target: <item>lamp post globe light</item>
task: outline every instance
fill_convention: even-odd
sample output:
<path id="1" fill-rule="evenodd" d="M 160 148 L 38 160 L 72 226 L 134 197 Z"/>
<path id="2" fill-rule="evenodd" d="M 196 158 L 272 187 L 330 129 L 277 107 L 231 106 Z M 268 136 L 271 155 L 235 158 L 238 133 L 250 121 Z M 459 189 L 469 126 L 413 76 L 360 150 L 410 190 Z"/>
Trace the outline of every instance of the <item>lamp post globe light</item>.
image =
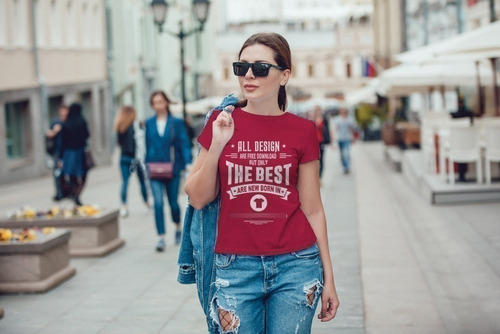
<path id="1" fill-rule="evenodd" d="M 165 28 L 166 32 L 180 40 L 181 77 L 182 112 L 185 121 L 187 116 L 186 109 L 185 75 L 184 46 L 184 39 L 198 32 L 202 32 L 206 21 L 208 17 L 208 12 L 210 4 L 209 0 L 192 0 L 192 10 L 194 15 L 199 22 L 199 26 L 186 31 L 184 29 L 182 20 L 179 21 L 179 32 L 175 33 Z M 160 34 L 164 31 L 163 26 L 166 20 L 166 17 L 169 5 L 165 0 L 152 0 L 151 5 L 155 24 L 158 25 Z"/>

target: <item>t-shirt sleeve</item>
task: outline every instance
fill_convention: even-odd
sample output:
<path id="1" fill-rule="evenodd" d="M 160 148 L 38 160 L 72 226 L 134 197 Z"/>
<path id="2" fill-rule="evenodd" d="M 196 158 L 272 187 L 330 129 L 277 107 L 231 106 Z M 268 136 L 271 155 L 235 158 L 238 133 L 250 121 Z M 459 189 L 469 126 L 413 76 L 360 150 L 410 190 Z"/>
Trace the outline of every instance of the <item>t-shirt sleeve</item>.
<path id="1" fill-rule="evenodd" d="M 306 163 L 315 160 L 319 160 L 319 142 L 316 133 L 316 129 L 315 125 L 313 121 L 308 121 L 308 128 L 307 135 L 304 139 L 304 143 L 302 155 L 299 161 L 300 164 Z"/>
<path id="2" fill-rule="evenodd" d="M 199 144 L 208 150 L 210 148 L 212 140 L 212 125 L 215 120 L 219 114 L 221 112 L 217 111 L 214 111 L 206 123 L 206 124 L 203 130 L 199 136 L 197 140 Z"/>

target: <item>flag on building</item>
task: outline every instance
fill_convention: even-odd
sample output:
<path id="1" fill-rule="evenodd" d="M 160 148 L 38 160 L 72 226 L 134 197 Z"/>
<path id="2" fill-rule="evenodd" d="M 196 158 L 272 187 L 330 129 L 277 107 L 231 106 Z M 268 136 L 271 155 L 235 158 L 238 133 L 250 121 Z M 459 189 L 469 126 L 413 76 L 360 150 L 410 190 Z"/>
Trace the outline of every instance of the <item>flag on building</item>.
<path id="1" fill-rule="evenodd" d="M 362 64 L 362 73 L 363 77 L 376 77 L 377 75 L 377 73 L 376 68 L 374 63 L 370 62 L 367 58 L 363 57 L 361 58 Z"/>

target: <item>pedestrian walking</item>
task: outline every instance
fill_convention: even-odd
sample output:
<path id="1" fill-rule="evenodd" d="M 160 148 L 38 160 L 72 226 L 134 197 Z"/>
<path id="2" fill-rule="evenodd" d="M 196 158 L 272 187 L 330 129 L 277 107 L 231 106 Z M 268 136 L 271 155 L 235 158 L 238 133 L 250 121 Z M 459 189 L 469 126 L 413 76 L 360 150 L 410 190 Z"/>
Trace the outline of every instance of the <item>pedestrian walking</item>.
<path id="1" fill-rule="evenodd" d="M 124 218 L 128 216 L 127 197 L 128 182 L 132 173 L 136 172 L 139 181 L 142 198 L 147 208 L 149 209 L 148 194 L 145 179 L 145 172 L 143 166 L 144 165 L 145 151 L 144 132 L 136 118 L 136 111 L 134 107 L 130 106 L 122 106 L 116 116 L 114 124 L 114 129 L 117 134 L 118 143 L 121 149 L 120 162 L 120 167 L 122 178 L 121 192 L 120 193 L 121 201 L 120 216 Z"/>
<path id="2" fill-rule="evenodd" d="M 315 123 L 316 128 L 316 132 L 319 144 L 319 150 L 320 154 L 319 163 L 319 173 L 320 179 L 322 176 L 323 169 L 324 163 L 324 153 L 326 145 L 330 144 L 330 132 L 328 122 L 323 113 L 320 106 L 316 105 L 310 115 L 309 119 Z"/>
<path id="3" fill-rule="evenodd" d="M 292 61 L 288 43 L 281 35 L 274 33 L 258 33 L 246 40 L 239 53 L 239 60 L 232 65 L 245 99 L 237 103 L 232 114 L 226 111 L 213 113 L 198 140 L 201 150 L 186 182 L 185 189 L 194 208 L 200 210 L 220 196 L 220 211 L 218 215 L 215 249 L 215 292 L 211 301 L 210 314 L 221 333 L 310 333 L 315 310 L 320 296 L 322 300 L 319 317 L 323 322 L 334 318 L 338 305 L 329 250 L 325 218 L 319 187 L 319 146 L 314 123 L 286 111 L 287 99 L 285 87 L 290 77 Z"/>
<path id="4" fill-rule="evenodd" d="M 66 121 L 68 114 L 69 110 L 67 105 L 62 104 L 58 108 L 58 117 L 52 120 L 49 129 L 46 133 L 46 149 L 47 153 L 51 155 L 53 160 L 53 173 L 55 189 L 56 194 L 52 197 L 54 201 L 58 201 L 62 200 L 66 196 L 63 194 L 63 190 L 61 164 L 59 161 L 61 158 L 61 132 L 62 124 Z"/>
<path id="5" fill-rule="evenodd" d="M 350 146 L 353 139 L 353 132 L 355 129 L 355 123 L 353 119 L 348 116 L 348 110 L 345 108 L 339 108 L 339 115 L 333 119 L 333 137 L 337 142 L 339 147 L 341 162 L 343 169 L 344 174 L 348 174 L 350 171 Z"/>
<path id="6" fill-rule="evenodd" d="M 67 119 L 63 124 L 61 128 L 61 139 L 62 175 L 66 181 L 70 186 L 70 195 L 76 205 L 82 205 L 80 198 L 81 193 L 84 187 L 88 170 L 88 163 L 85 151 L 87 146 L 87 142 L 89 138 L 89 133 L 87 123 L 82 114 L 82 106 L 78 103 L 74 103 L 70 105 Z"/>
<path id="7" fill-rule="evenodd" d="M 178 202 L 178 195 L 181 173 L 185 169 L 186 165 L 191 163 L 191 151 L 184 123 L 181 119 L 173 117 L 169 109 L 170 101 L 166 94 L 162 91 L 154 91 L 150 98 L 150 103 L 156 114 L 156 115 L 146 120 L 145 127 L 146 137 L 146 160 L 150 181 L 150 185 L 154 200 L 154 206 L 156 227 L 159 238 L 156 247 L 157 252 L 165 250 L 165 235 L 164 202 L 163 197 L 164 191 L 166 192 L 171 213 L 172 219 L 176 226 L 175 239 L 175 243 L 179 245 L 181 238 L 180 209 Z"/>

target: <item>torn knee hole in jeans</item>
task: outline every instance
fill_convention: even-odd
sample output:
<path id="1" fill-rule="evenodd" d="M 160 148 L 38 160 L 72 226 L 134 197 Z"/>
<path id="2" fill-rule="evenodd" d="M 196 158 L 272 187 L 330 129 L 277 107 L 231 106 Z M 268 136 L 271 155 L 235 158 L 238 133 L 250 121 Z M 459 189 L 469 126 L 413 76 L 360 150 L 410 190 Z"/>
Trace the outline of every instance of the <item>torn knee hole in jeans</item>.
<path id="1" fill-rule="evenodd" d="M 219 306 L 219 323 L 221 328 L 223 332 L 234 331 L 235 329 L 236 331 L 239 326 L 239 319 L 236 315 L 234 311 L 229 311 L 225 310 Z"/>
<path id="2" fill-rule="evenodd" d="M 211 307 L 210 312 L 213 319 L 219 326 L 222 333 L 227 333 L 231 332 L 233 333 L 237 333 L 240 325 L 239 319 L 234 310 L 228 310 L 218 305 L 218 297 L 214 296 Z"/>
<path id="3" fill-rule="evenodd" d="M 304 291 L 306 299 L 308 306 L 312 307 L 315 303 L 316 299 L 319 295 L 321 290 L 320 289 L 322 286 L 320 282 L 319 281 L 315 281 L 315 282 L 308 284 L 304 286 Z"/>

